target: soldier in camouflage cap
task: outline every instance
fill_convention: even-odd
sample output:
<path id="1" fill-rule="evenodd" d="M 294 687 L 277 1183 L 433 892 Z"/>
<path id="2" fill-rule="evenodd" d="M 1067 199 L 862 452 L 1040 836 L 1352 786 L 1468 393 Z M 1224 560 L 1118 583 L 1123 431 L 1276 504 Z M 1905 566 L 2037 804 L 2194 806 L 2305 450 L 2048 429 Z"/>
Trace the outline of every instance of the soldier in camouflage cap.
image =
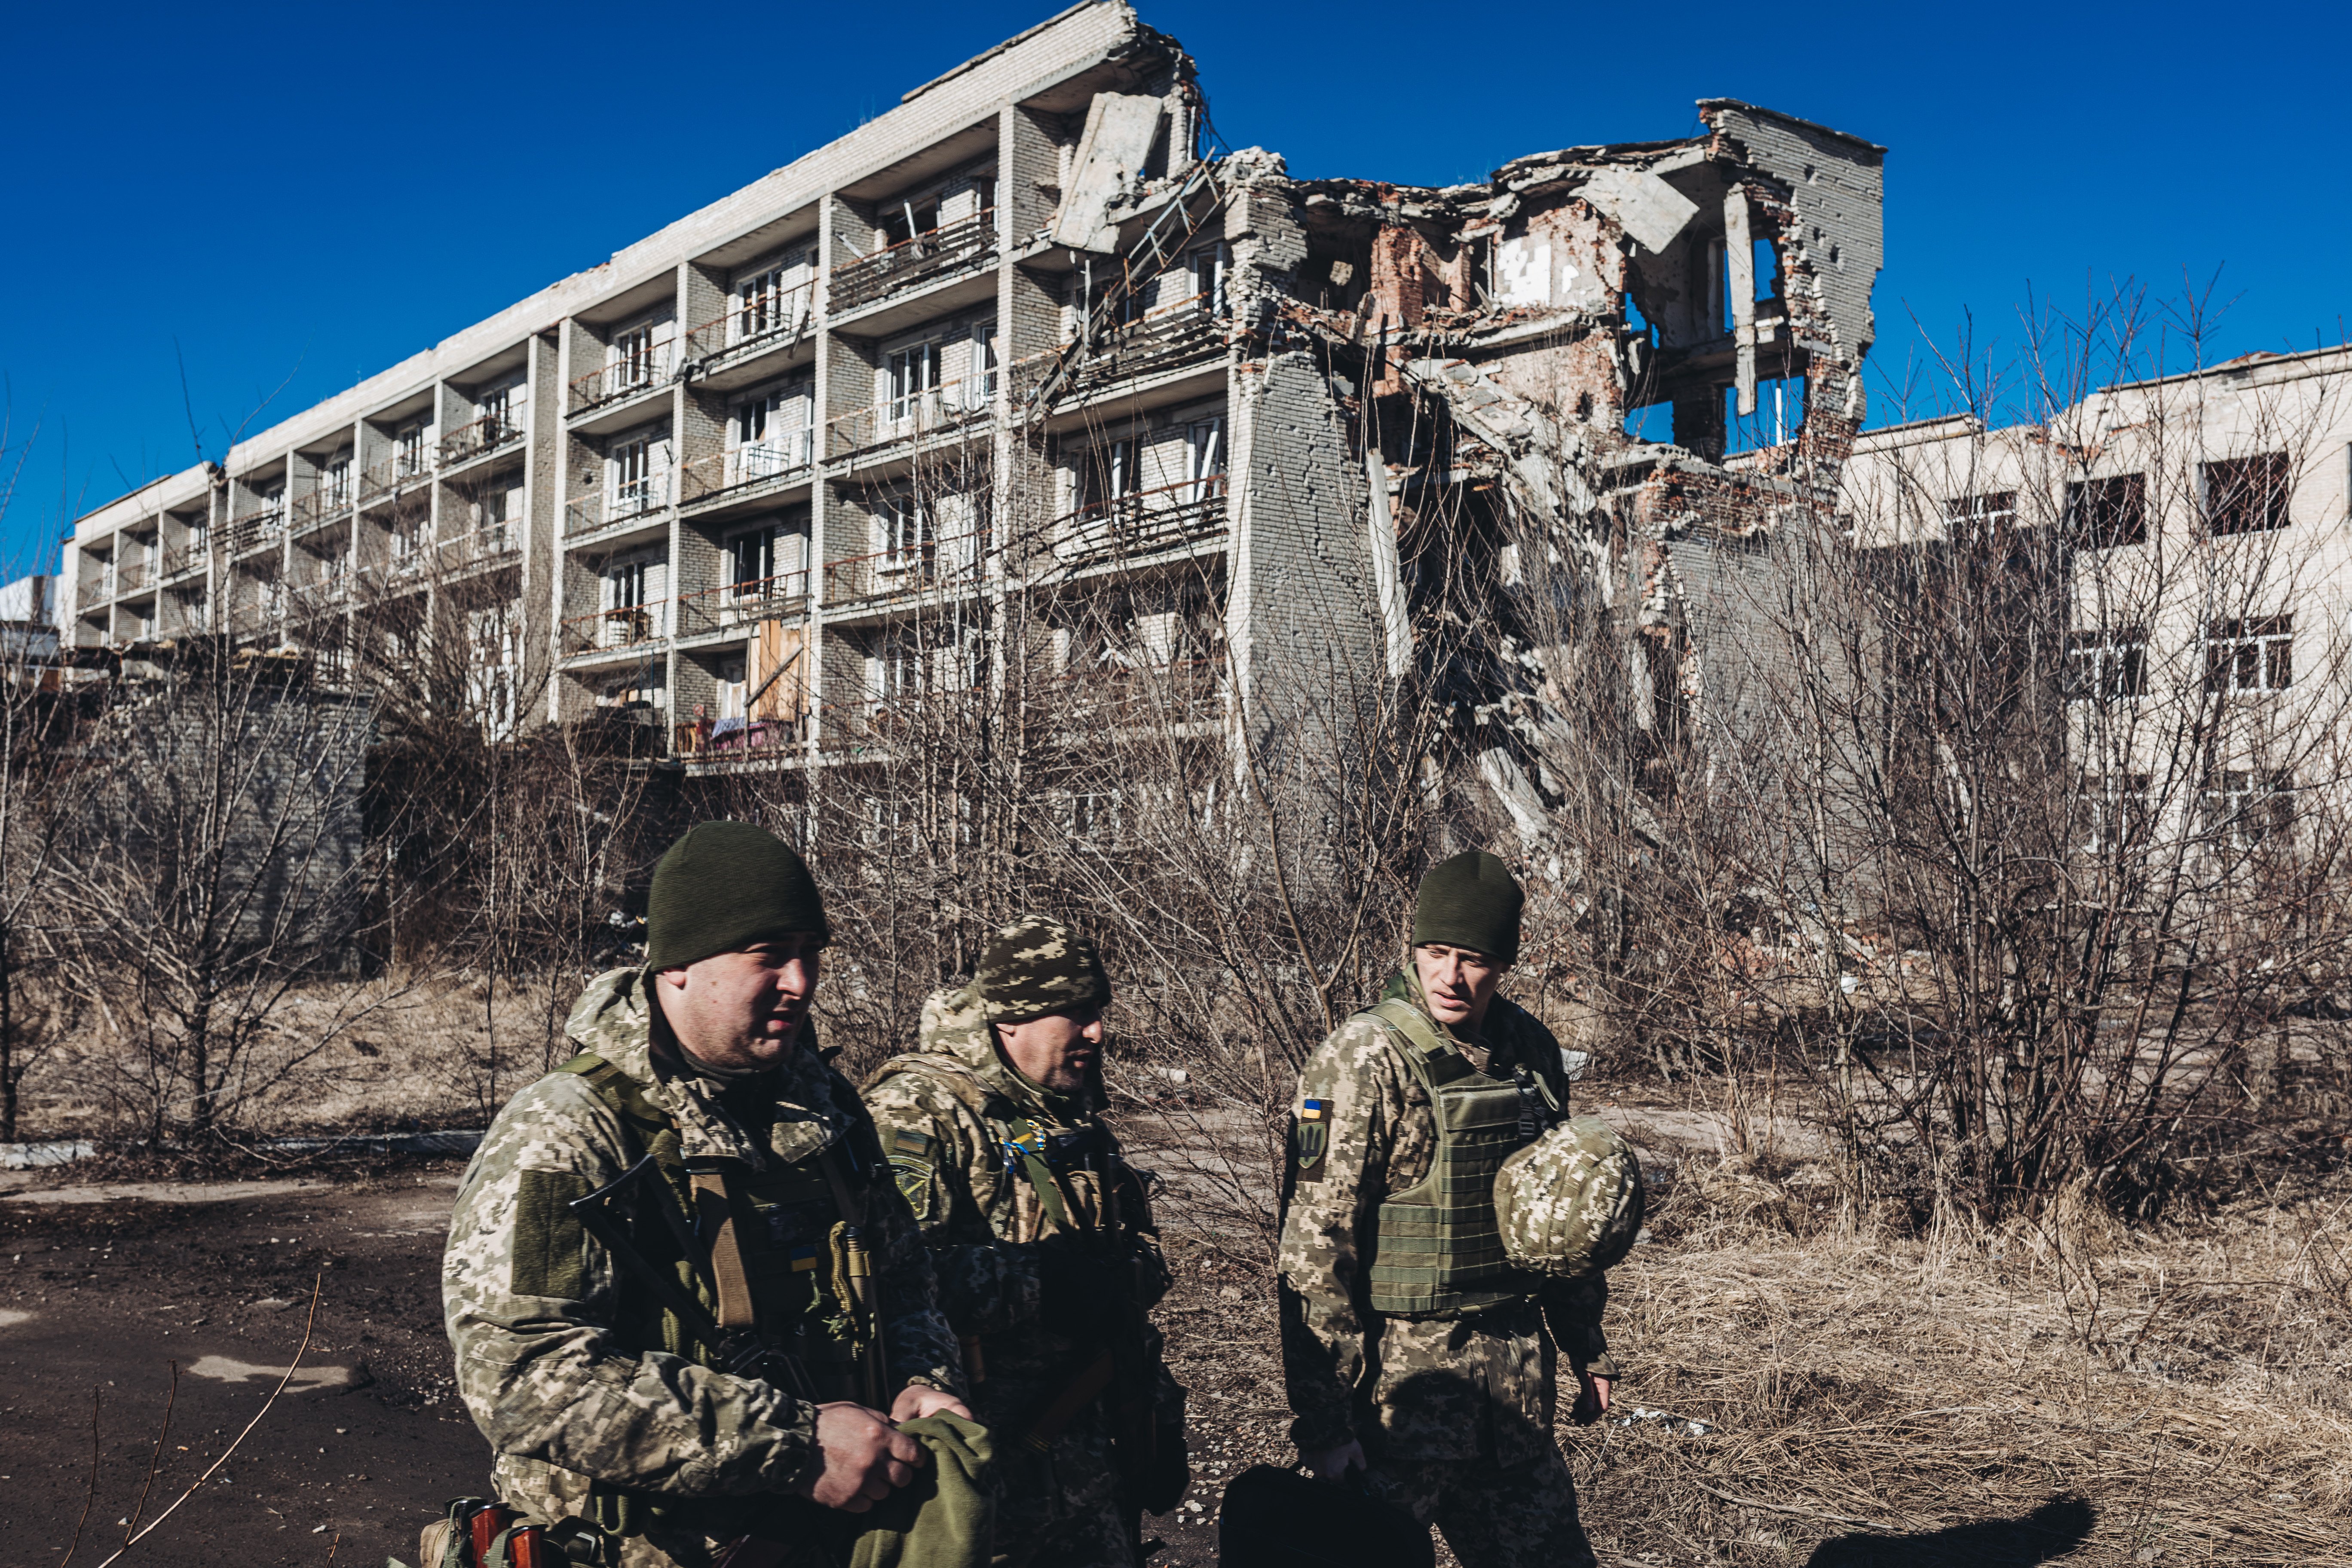
<path id="1" fill-rule="evenodd" d="M 1111 999 L 1110 985 L 1095 945 L 1056 920 L 1031 914 L 999 931 L 982 949 L 972 981 L 985 1017 L 992 1024 L 1018 1024 L 1057 1013 L 1077 1017 L 1090 1013 L 1098 1016 Z"/>
<path id="2" fill-rule="evenodd" d="M 883 1064 L 865 1091 L 899 1184 L 935 1259 L 943 1309 L 965 1346 L 972 1403 L 999 1437 L 998 1563 L 1004 1568 L 1135 1568 L 1139 1510 L 1161 1513 L 1180 1501 L 1187 1481 L 1182 1394 L 1160 1362 L 1160 1337 L 1145 1314 L 1170 1282 L 1143 1188 L 1103 1120 L 1099 1065 L 1110 986 L 1094 945 L 1057 921 L 1031 915 L 1002 930 L 985 945 L 971 983 L 938 991 L 923 1005 L 919 1050 Z"/>
<path id="3" fill-rule="evenodd" d="M 1580 1381 L 1576 1419 L 1597 1419 L 1615 1373 L 1600 1325 L 1607 1288 L 1601 1277 L 1558 1280 L 1514 1265 L 1496 1225 L 1495 1179 L 1508 1159 L 1566 1118 L 1569 1089 L 1559 1046 L 1541 1023 L 1496 992 L 1518 949 L 1522 893 L 1500 859 L 1475 851 L 1433 867 L 1419 889 L 1409 959 L 1370 1007 L 1349 1017 L 1308 1058 L 1294 1113 L 1278 1264 L 1285 1368 L 1296 1443 L 1308 1470 L 1333 1481 L 1361 1467 L 1421 1521 L 1437 1526 L 1464 1568 L 1584 1568 L 1595 1561 L 1579 1521 L 1575 1492 L 1553 1436 L 1556 1359 L 1564 1351 Z"/>
<path id="4" fill-rule="evenodd" d="M 1638 1236 L 1645 1207 L 1645 1193 L 1638 1159 L 1630 1145 L 1598 1117 L 1580 1117 L 1555 1127 L 1504 1161 L 1496 1179 L 1494 1204 L 1503 1247 L 1512 1263 L 1530 1272 L 1570 1280 L 1594 1277 L 1623 1258 Z"/>
<path id="5" fill-rule="evenodd" d="M 655 871 L 646 966 L 608 972 L 590 984 L 566 1026 L 581 1055 L 518 1094 L 497 1117 L 462 1181 L 443 1267 L 444 1301 L 460 1396 L 493 1447 L 496 1495 L 549 1519 L 587 1518 L 618 1539 L 622 1568 L 707 1568 L 730 1540 L 804 1536 L 810 1502 L 859 1513 L 911 1479 L 924 1451 L 891 1424 L 940 1413 L 964 1416 L 954 1338 L 936 1308 L 934 1274 L 855 1092 L 818 1051 L 810 1015 L 827 933 L 815 888 L 798 855 L 760 827 L 707 822 L 675 844 Z M 631 1246 L 689 1289 L 719 1327 L 756 1342 L 797 1387 L 725 1371 L 680 1315 L 583 1226 L 570 1204 L 618 1180 L 644 1157 L 694 1222 L 691 1246 L 642 1202 L 628 1223 Z M 841 1260 L 861 1247 L 871 1274 Z"/>

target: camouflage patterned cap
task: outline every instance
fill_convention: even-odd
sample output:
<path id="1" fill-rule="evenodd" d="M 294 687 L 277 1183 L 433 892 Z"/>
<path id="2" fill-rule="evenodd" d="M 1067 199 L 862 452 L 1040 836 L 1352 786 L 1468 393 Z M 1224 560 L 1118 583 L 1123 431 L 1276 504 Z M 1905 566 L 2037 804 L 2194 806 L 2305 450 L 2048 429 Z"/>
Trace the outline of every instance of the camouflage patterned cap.
<path id="1" fill-rule="evenodd" d="M 1522 1268 L 1554 1278 L 1577 1279 L 1598 1274 L 1623 1258 L 1639 1233 L 1646 1203 L 1639 1161 L 1632 1147 L 1598 1117 L 1580 1117 L 1553 1129 L 1505 1161 L 1496 1179 L 1493 1198 L 1506 1254 Z"/>
<path id="2" fill-rule="evenodd" d="M 1106 1005 L 1112 996 L 1108 977 L 1094 943 L 1049 917 L 1029 915 L 999 931 L 982 951 L 973 979 L 988 1019 L 993 1023 L 1020 1023 L 1055 1013 L 1073 1013 Z"/>

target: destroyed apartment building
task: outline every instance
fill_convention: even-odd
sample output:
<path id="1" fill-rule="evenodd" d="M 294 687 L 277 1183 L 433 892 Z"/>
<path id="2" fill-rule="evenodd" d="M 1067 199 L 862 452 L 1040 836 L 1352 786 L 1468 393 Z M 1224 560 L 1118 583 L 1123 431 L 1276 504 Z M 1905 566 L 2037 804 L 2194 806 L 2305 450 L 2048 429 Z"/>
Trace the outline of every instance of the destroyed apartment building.
<path id="1" fill-rule="evenodd" d="M 1420 661 L 1434 559 L 1484 555 L 1506 595 L 1530 553 L 1570 563 L 1621 625 L 1662 705 L 1690 685 L 1721 584 L 1776 525 L 1826 511 L 1859 425 L 1881 245 L 1882 148 L 1734 100 L 1702 101 L 1694 136 L 1535 154 L 1478 184 L 1426 190 L 1361 179 L 1294 180 L 1278 154 L 1222 144 L 1192 58 L 1116 0 L 1074 7 L 922 86 L 858 130 L 198 467 L 156 480 L 78 521 L 63 558 L 60 619 L 71 648 L 163 658 L 198 640 L 300 654 L 325 683 L 365 686 L 372 665 L 427 641 L 461 650 L 467 695 L 491 724 L 604 723 L 693 773 L 851 768 L 889 737 L 889 715 L 921 694 L 1001 687 L 1018 660 L 1078 689 L 1158 676 L 1204 739 L 1280 721 L 1286 683 L 1402 676 Z M 1472 682 L 1486 775 L 1521 816 L 1537 805 L 1510 737 L 1542 722 L 1542 691 L 1503 651 Z M 1117 623 L 1078 628 L 1067 607 L 1083 597 Z"/>

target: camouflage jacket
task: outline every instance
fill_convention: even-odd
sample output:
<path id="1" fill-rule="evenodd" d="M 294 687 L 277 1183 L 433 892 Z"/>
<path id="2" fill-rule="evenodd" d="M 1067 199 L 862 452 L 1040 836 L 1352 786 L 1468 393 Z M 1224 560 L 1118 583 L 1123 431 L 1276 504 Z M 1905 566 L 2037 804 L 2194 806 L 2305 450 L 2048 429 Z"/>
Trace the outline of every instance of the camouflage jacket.
<path id="1" fill-rule="evenodd" d="M 1299 1099 L 1321 1100 L 1327 1141 L 1310 1178 L 1300 1176 L 1295 1117 L 1278 1262 L 1284 1362 L 1296 1446 L 1309 1453 L 1363 1439 L 1375 1456 L 1513 1460 L 1552 1429 L 1555 1346 L 1575 1365 L 1615 1376 L 1599 1321 L 1607 1299 L 1605 1279 L 1545 1284 L 1538 1306 L 1486 1313 L 1475 1320 L 1384 1318 L 1367 1306 L 1365 1270 L 1383 1198 L 1420 1183 L 1430 1168 L 1437 1140 L 1429 1100 L 1386 1026 L 1362 1012 L 1349 1018 L 1313 1053 L 1300 1077 Z M 1558 1042 L 1538 1020 L 1499 996 L 1491 1004 L 1479 1039 L 1457 1038 L 1502 1073 L 1517 1063 L 1550 1077 L 1563 1092 Z M 1410 963 L 1381 992 L 1428 1013 Z"/>
<path id="2" fill-rule="evenodd" d="M 499 1495 L 551 1513 L 584 1512 L 590 1480 L 671 1499 L 742 1497 L 788 1489 L 814 1458 L 814 1408 L 765 1383 L 740 1378 L 630 1342 L 620 1328 L 621 1295 L 614 1260 L 565 1213 L 550 1216 L 547 1192 L 606 1184 L 627 1168 L 631 1143 L 617 1116 L 580 1075 L 553 1073 L 520 1091 L 497 1117 L 462 1180 L 442 1269 L 445 1312 L 461 1398 L 495 1450 Z M 643 1085 L 646 1099 L 677 1123 L 685 1158 L 727 1158 L 758 1170 L 864 1132 L 865 1112 L 850 1086 L 806 1045 L 780 1067 L 773 1121 L 763 1148 L 726 1109 L 712 1080 L 658 1072 L 652 1058 L 650 1001 L 643 971 L 626 968 L 595 979 L 571 1015 L 568 1035 Z M 869 1163 L 866 1224 L 878 1284 L 878 1310 L 892 1381 L 959 1388 L 953 1339 L 936 1307 L 934 1273 L 884 1167 Z"/>
<path id="3" fill-rule="evenodd" d="M 883 1068 L 865 1092 L 903 1194 L 933 1256 L 943 1311 L 958 1333 L 979 1338 L 984 1377 L 974 1388 L 975 1408 L 990 1425 L 1023 1421 L 1060 1391 L 1084 1359 L 1080 1346 L 1048 1331 L 1038 1321 L 1041 1296 L 1037 1243 L 1066 1227 L 1042 1210 L 1029 1180 L 1007 1169 L 1005 1148 L 1014 1118 L 1027 1119 L 1048 1135 L 1100 1124 L 1097 1098 L 1050 1094 L 1012 1070 L 1000 1057 L 974 992 L 966 987 L 934 993 L 922 1008 L 920 1053 L 901 1064 L 936 1054 L 984 1087 L 985 1117 L 929 1072 Z M 1163 1295 L 1170 1279 L 1148 1210 L 1128 1215 L 1140 1252 L 1145 1305 Z M 1181 1393 L 1162 1370 L 1156 1374 L 1154 1401 L 1163 1423 L 1181 1420 Z M 1091 1209 L 1099 1199 L 1084 1175 L 1072 1184 L 1080 1207 Z M 1147 1339 L 1155 1363 L 1160 1344 L 1155 1332 Z"/>

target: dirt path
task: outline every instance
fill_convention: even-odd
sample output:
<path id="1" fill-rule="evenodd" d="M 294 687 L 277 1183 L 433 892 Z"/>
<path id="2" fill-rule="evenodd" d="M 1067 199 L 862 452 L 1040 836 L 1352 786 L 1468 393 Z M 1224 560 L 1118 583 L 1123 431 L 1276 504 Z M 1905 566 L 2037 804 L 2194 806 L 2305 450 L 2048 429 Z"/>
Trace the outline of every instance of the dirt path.
<path id="1" fill-rule="evenodd" d="M 486 1447 L 454 1400 L 439 1316 L 436 1263 L 456 1183 L 456 1168 L 354 1185 L 309 1182 L 50 1188 L 19 1178 L 0 1190 L 0 1253 L 10 1260 L 0 1304 L 0 1514 L 8 1521 L 0 1561 L 28 1565 L 60 1563 L 91 1497 L 93 1395 L 97 1413 L 97 1484 L 75 1563 L 93 1565 L 121 1545 L 143 1488 L 150 1519 L 198 1477 L 258 1409 L 299 1344 L 314 1278 L 320 1282 L 318 1319 L 303 1372 L 220 1473 L 126 1561 L 151 1565 L 317 1565 L 334 1561 L 378 1568 L 389 1554 L 414 1561 L 415 1531 L 446 1500 L 487 1482 Z M 168 1400 L 171 1431 L 157 1444 Z"/>

